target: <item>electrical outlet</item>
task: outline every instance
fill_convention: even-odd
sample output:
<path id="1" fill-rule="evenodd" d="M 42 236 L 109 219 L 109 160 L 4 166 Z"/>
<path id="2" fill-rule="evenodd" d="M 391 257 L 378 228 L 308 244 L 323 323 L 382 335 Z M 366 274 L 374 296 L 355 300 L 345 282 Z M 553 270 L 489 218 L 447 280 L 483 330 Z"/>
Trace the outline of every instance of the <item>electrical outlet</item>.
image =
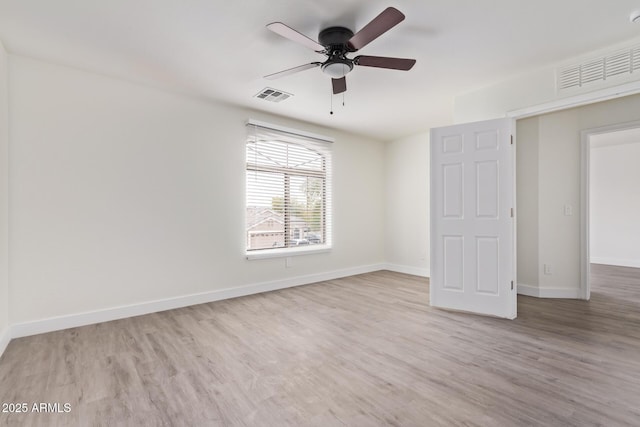
<path id="1" fill-rule="evenodd" d="M 544 264 L 544 274 L 548 275 L 552 275 L 553 273 L 553 266 L 550 264 Z"/>
<path id="2" fill-rule="evenodd" d="M 286 257 L 285 260 L 285 267 L 288 268 L 292 267 L 293 263 L 293 258 L 291 257 Z"/>

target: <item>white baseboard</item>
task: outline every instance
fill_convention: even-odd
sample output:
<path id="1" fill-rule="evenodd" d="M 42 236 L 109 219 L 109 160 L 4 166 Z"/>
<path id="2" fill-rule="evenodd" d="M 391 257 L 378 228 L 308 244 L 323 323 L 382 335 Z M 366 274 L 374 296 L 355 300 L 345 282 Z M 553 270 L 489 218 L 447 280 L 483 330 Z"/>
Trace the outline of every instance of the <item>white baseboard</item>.
<path id="1" fill-rule="evenodd" d="M 12 338 L 11 333 L 11 329 L 10 327 L 6 327 L 3 331 L 0 332 L 0 357 L 1 357 Z"/>
<path id="2" fill-rule="evenodd" d="M 430 270 L 427 268 L 423 268 L 419 267 L 409 266 L 387 263 L 385 265 L 385 269 L 390 271 L 402 273 L 412 275 L 423 277 L 430 277 Z"/>
<path id="3" fill-rule="evenodd" d="M 374 264 L 320 273 L 254 284 L 159 300 L 89 312 L 80 313 L 15 324 L 11 326 L 11 338 L 16 338 L 82 326 L 153 313 L 188 306 L 244 296 L 281 289 L 303 285 L 386 269 L 386 264 Z"/>
<path id="4" fill-rule="evenodd" d="M 517 293 L 520 295 L 530 296 L 535 297 L 539 297 L 539 287 L 520 283 L 518 283 L 517 286 Z"/>
<path id="5" fill-rule="evenodd" d="M 540 298 L 548 298 L 571 299 L 584 299 L 581 290 L 577 288 L 542 288 L 520 283 L 517 286 L 517 290 L 518 294 Z"/>
<path id="6" fill-rule="evenodd" d="M 618 266 L 636 268 L 640 268 L 640 260 L 624 259 L 609 258 L 591 257 L 590 263 L 599 264 Z"/>

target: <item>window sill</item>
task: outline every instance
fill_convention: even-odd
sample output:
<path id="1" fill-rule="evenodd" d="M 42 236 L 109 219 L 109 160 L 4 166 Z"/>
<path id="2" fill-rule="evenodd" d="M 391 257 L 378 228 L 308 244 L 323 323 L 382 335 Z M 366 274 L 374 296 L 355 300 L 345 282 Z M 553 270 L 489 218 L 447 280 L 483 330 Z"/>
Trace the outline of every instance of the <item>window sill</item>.
<path id="1" fill-rule="evenodd" d="M 331 252 L 331 246 L 327 245 L 315 245 L 310 247 L 279 249 L 271 249 L 251 251 L 246 253 L 246 259 L 250 260 L 259 259 L 278 258 L 323 253 Z"/>

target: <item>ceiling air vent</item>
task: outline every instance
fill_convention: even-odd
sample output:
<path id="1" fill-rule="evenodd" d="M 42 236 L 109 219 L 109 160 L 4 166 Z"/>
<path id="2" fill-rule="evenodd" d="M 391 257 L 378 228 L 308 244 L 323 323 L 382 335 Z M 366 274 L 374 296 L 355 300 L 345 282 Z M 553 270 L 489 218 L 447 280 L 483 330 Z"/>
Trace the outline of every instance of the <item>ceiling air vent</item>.
<path id="1" fill-rule="evenodd" d="M 278 103 L 294 95 L 280 90 L 271 88 L 266 88 L 255 95 L 256 98 L 263 99 L 267 101 L 274 102 Z"/>
<path id="2" fill-rule="evenodd" d="M 588 60 L 578 64 L 574 64 L 557 69 L 557 87 L 559 91 L 562 91 L 574 88 L 579 88 L 606 81 L 614 77 L 621 76 L 632 76 L 640 78 L 640 45 L 623 50 L 617 51 L 602 57 Z"/>

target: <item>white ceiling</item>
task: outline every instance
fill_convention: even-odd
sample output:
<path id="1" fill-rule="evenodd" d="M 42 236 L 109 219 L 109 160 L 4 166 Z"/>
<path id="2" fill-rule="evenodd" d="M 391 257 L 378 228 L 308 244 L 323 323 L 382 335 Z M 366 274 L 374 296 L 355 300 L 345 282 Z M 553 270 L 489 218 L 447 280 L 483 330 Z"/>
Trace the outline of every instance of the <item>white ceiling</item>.
<path id="1" fill-rule="evenodd" d="M 383 139 L 392 139 L 451 122 L 453 96 L 496 82 L 508 76 L 636 37 L 640 34 L 640 24 L 630 24 L 628 18 L 631 11 L 640 8 L 640 0 L 540 0 L 530 1 L 498 0 L 398 0 L 235 0 L 0 0 L 0 39 L 10 53 L 15 53 L 206 98 L 210 98 Z M 357 31 L 388 6 L 395 6 L 407 16 L 406 20 L 361 50 L 358 54 L 416 58 L 418 64 L 408 72 L 359 67 L 349 74 L 344 108 L 340 94 L 334 97 L 334 115 L 330 116 L 331 86 L 329 78 L 317 68 L 273 81 L 262 79 L 264 75 L 325 58 L 269 31 L 264 26 L 272 21 L 281 21 L 314 39 L 320 30 L 328 26 L 341 25 Z M 267 85 L 296 95 L 280 104 L 269 103 L 252 97 Z"/>

